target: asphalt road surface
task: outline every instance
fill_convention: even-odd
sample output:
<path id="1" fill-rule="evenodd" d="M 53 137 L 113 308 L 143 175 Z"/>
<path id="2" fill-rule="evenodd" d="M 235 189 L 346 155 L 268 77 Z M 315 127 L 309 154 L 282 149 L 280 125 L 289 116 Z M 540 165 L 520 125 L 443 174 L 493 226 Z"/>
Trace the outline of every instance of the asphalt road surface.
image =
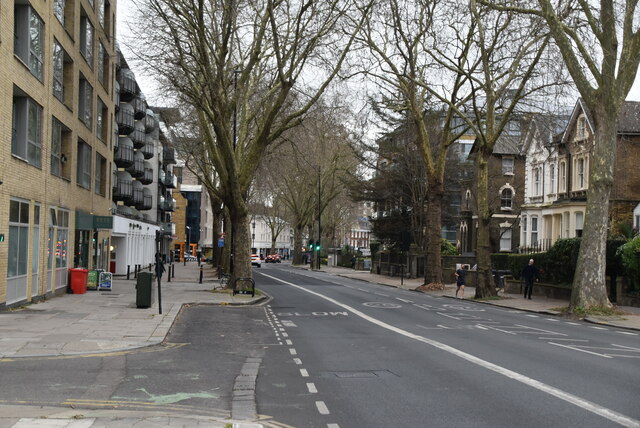
<path id="1" fill-rule="evenodd" d="M 640 426 L 640 337 L 638 333 L 506 309 L 474 302 L 442 298 L 274 264 L 253 269 L 257 286 L 273 297 L 266 304 L 249 307 L 196 306 L 183 309 L 163 346 L 99 355 L 18 359 L 0 362 L 0 403 L 35 407 L 50 406 L 75 409 L 80 416 L 88 409 L 100 409 L 115 418 L 125 413 L 160 412 L 166 414 L 245 419 L 257 413 L 264 427 L 495 427 L 537 427 L 544 426 L 587 427 Z"/>
<path id="2" fill-rule="evenodd" d="M 517 311 L 461 300 L 448 299 L 280 266 L 253 270 L 257 285 L 273 297 L 266 310 L 269 321 L 282 346 L 266 353 L 258 383 L 258 411 L 284 423 L 299 427 L 390 427 L 394 426 L 505 427 L 573 426 L 578 427 L 640 426 L 640 337 L 636 333 Z"/>

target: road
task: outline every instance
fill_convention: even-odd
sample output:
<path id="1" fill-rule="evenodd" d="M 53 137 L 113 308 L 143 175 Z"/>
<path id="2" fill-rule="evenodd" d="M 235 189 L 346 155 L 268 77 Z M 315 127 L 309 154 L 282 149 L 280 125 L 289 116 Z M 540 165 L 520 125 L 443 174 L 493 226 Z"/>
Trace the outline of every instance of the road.
<path id="1" fill-rule="evenodd" d="M 394 427 L 398 426 L 461 427 L 543 426 L 590 427 L 627 426 L 640 428 L 640 408 L 637 404 L 640 388 L 640 337 L 638 333 L 511 310 L 465 300 L 443 298 L 275 264 L 253 269 L 257 286 L 273 298 L 261 306 L 244 307 L 194 306 L 183 309 L 163 346 L 94 355 L 13 359 L 0 362 L 0 404 L 27 407 L 35 417 L 41 407 L 67 409 L 66 415 L 109 417 L 114 423 L 106 426 L 133 426 L 143 415 L 188 416 L 207 427 L 205 420 L 251 420 L 257 413 L 263 427 Z"/>
<path id="2" fill-rule="evenodd" d="M 442 298 L 317 273 L 270 266 L 254 272 L 258 285 L 274 298 L 266 310 L 274 331 L 283 347 L 267 354 L 258 384 L 258 410 L 292 426 L 307 427 L 470 426 L 477 427 L 516 426 L 524 427 L 557 426 L 601 427 L 606 426 L 639 426 L 640 411 L 636 403 L 640 390 L 640 339 L 635 333 L 500 308 L 473 302 Z"/>

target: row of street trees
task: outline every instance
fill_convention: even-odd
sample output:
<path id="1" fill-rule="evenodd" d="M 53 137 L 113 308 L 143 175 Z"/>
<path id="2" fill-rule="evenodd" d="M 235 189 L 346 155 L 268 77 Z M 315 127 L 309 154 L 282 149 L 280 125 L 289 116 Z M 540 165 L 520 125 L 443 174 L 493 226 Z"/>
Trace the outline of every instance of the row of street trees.
<path id="1" fill-rule="evenodd" d="M 594 114 L 596 129 L 584 232 L 571 307 L 610 306 L 605 291 L 605 248 L 609 192 L 611 187 L 617 114 L 635 78 L 640 60 L 640 18 L 638 0 L 589 2 L 581 0 L 470 0 L 463 5 L 455 0 L 332 0 L 321 2 L 298 0 L 138 0 L 148 25 L 140 27 L 146 44 L 138 53 L 176 98 L 192 107 L 202 139 L 203 182 L 209 192 L 224 204 L 230 220 L 235 254 L 249 254 L 248 205 L 249 191 L 261 160 L 274 144 L 282 142 L 289 132 L 302 136 L 297 130 L 337 77 L 358 76 L 409 125 L 426 170 L 425 243 L 426 263 L 425 282 L 441 282 L 440 240 L 444 171 L 447 152 L 460 135 L 454 120 L 461 118 L 477 139 L 476 176 L 479 229 L 477 255 L 479 279 L 476 296 L 483 297 L 496 293 L 491 285 L 488 224 L 487 160 L 514 111 L 545 111 L 551 90 L 566 83 L 565 70 Z M 430 133 L 427 112 L 442 111 L 439 131 Z M 250 276 L 250 261 L 237 257 L 237 275 Z M 307 224 L 293 221 L 297 235 Z M 290 208 L 301 204 L 290 199 Z"/>

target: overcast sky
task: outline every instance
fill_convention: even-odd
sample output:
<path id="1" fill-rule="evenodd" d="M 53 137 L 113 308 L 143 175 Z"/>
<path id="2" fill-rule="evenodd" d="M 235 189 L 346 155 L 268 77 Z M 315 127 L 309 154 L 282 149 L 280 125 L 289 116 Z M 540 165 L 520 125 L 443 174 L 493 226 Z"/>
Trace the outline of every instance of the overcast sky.
<path id="1" fill-rule="evenodd" d="M 151 105 L 155 104 L 158 100 L 154 93 L 156 90 L 155 85 L 153 80 L 145 76 L 141 73 L 136 73 L 135 65 L 130 61 L 133 57 L 132 52 L 127 47 L 128 35 L 130 34 L 129 27 L 129 23 L 135 24 L 135 19 L 138 11 L 134 5 L 134 0 L 117 0 L 117 36 L 120 43 L 121 50 L 129 62 L 132 69 L 136 75 L 136 80 L 142 91 Z M 626 100 L 640 101 L 640 72 L 635 81 L 635 83 Z M 138 39 L 141 44 L 145 42 Z"/>

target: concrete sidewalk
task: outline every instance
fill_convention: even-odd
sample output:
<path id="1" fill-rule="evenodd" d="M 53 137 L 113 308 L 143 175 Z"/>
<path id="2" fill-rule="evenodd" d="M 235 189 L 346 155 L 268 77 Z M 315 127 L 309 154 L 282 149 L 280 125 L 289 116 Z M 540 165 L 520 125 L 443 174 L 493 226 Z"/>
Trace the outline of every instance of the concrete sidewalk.
<path id="1" fill-rule="evenodd" d="M 561 309 L 567 307 L 569 302 L 565 300 L 551 299 L 544 296 L 533 296 L 532 300 L 524 299 L 520 294 L 511 294 L 500 292 L 499 296 L 503 299 L 482 301 L 482 303 L 522 310 L 553 315 L 561 315 Z M 414 290 L 423 284 L 422 278 L 400 278 L 374 274 L 368 271 L 358 271 L 348 268 L 322 266 L 321 271 L 329 274 L 410 290 Z M 584 319 L 588 322 L 635 330 L 640 330 L 640 308 L 623 306 L 616 307 L 625 315 L 605 316 L 590 316 Z M 455 298 L 456 284 L 446 284 L 444 290 L 429 291 L 425 293 L 446 297 Z M 470 299 L 475 296 L 475 287 L 465 286 L 465 298 Z"/>
<path id="2" fill-rule="evenodd" d="M 229 291 L 213 290 L 219 285 L 215 270 L 203 264 L 203 283 L 199 284 L 199 269 L 196 262 L 189 262 L 186 266 L 175 264 L 175 277 L 168 283 L 166 273 L 161 282 L 162 314 L 158 313 L 157 282 L 152 283 L 156 301 L 151 308 L 140 309 L 136 307 L 136 281 L 131 273 L 130 280 L 123 278 L 114 278 L 112 291 L 88 291 L 84 294 L 67 294 L 51 298 L 46 301 L 7 311 L 0 312 L 0 358 L 36 356 L 52 356 L 112 352 L 159 344 L 163 341 L 183 305 L 188 304 L 226 304 L 233 305 L 252 304 L 265 299 L 265 295 L 232 295 Z"/>

